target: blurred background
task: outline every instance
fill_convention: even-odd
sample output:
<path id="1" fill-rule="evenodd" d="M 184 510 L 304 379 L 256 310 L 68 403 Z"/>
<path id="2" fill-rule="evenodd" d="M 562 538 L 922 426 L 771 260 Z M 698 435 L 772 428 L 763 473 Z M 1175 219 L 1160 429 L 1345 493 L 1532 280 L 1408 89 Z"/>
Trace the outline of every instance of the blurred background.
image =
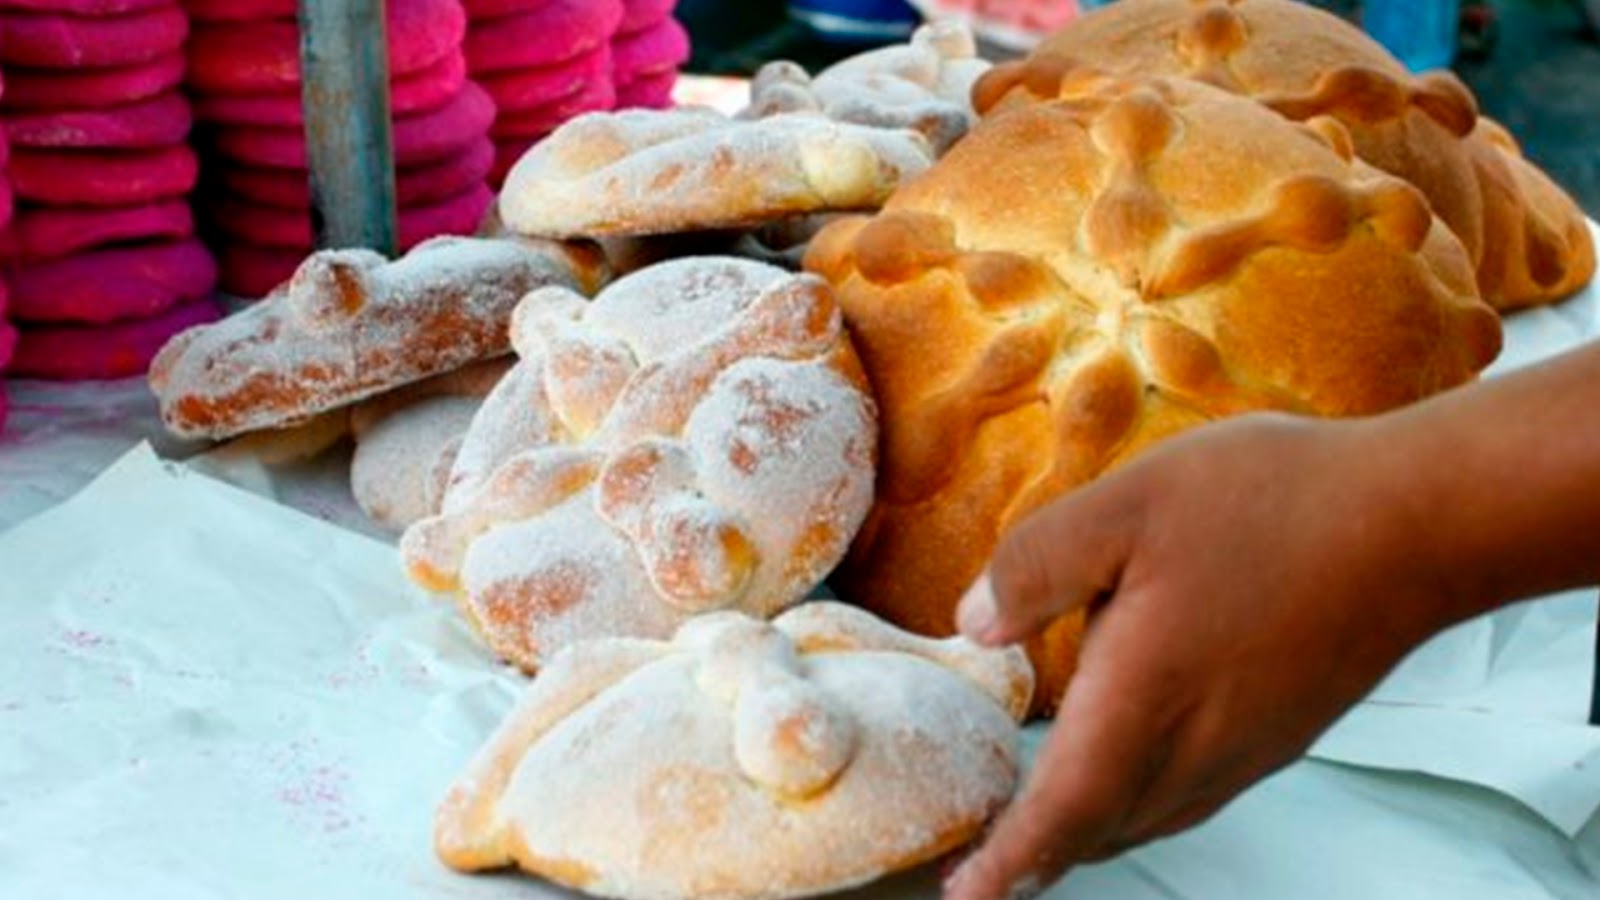
<path id="1" fill-rule="evenodd" d="M 1358 21 L 1416 70 L 1449 65 L 1475 90 L 1484 111 L 1507 125 L 1523 144 L 1526 153 L 1569 189 L 1592 217 L 1600 217 L 1600 44 L 1595 27 L 1600 21 L 1600 0 L 1307 0 Z M 746 75 L 770 58 L 791 58 L 813 69 L 872 45 L 903 39 L 918 19 L 918 11 L 904 0 L 680 0 L 679 15 L 693 36 L 694 55 L 689 68 L 698 73 Z M 1080 3 L 1037 3 L 1061 18 L 1071 14 L 1069 7 L 1103 5 L 1110 0 L 1084 0 Z M 990 46 L 991 56 L 1017 52 L 1003 43 Z M 968 0 L 944 5 L 972 7 L 981 4 Z M 926 8 L 940 4 L 919 2 L 915 6 Z"/>

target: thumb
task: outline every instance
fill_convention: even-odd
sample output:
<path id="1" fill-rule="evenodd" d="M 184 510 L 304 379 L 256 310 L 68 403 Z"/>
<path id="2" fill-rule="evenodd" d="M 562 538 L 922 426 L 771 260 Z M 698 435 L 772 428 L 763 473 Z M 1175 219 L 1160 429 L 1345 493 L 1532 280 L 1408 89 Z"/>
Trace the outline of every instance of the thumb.
<path id="1" fill-rule="evenodd" d="M 1114 590 L 1132 549 L 1141 510 L 1138 475 L 1131 471 L 1077 490 L 1037 511 L 1004 535 L 994 551 L 989 568 L 966 593 L 957 609 L 957 626 L 964 636 L 987 647 L 1014 644 L 1043 631 L 1054 620 Z"/>

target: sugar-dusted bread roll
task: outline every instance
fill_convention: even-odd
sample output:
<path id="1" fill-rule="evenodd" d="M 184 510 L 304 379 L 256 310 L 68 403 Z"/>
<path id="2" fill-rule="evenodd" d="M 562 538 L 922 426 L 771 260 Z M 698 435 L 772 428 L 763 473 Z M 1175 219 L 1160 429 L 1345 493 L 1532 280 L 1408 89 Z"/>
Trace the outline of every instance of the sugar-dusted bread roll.
<path id="1" fill-rule="evenodd" d="M 855 217 L 832 225 L 813 241 L 806 265 L 833 283 L 880 405 L 883 437 L 876 505 L 833 586 L 902 626 L 933 635 L 951 633 L 954 604 L 985 565 L 1000 535 L 1038 507 L 1173 433 L 1227 416 L 1265 409 L 1320 416 L 1356 416 L 1393 408 L 1470 380 L 1499 351 L 1499 317 L 1478 298 L 1468 257 L 1416 188 L 1359 162 L 1338 122 L 1297 125 L 1250 101 L 1196 82 L 1084 78 L 1064 87 L 1065 98 L 986 119 L 926 176 L 900 190 L 876 218 Z M 1040 673 L 1040 711 L 1051 711 L 1073 666 L 1074 623 L 1062 623 L 1033 648 Z"/>
<path id="2" fill-rule="evenodd" d="M 514 304 L 528 291 L 551 284 L 592 293 L 606 276 L 599 251 L 560 244 L 508 240 L 443 237 L 424 242 L 394 262 L 369 250 L 328 250 L 310 255 L 287 283 L 266 299 L 230 318 L 178 334 L 158 354 L 148 375 L 168 430 L 189 438 L 224 438 L 250 431 L 294 425 L 324 412 L 509 351 L 508 325 Z"/>
<path id="3" fill-rule="evenodd" d="M 415 383 L 349 408 L 350 431 L 356 444 L 351 463 L 351 492 L 364 513 L 377 524 L 397 533 L 417 521 L 438 512 L 454 460 L 471 420 L 483 401 L 513 364 L 509 357 L 501 357 Z"/>
<path id="4" fill-rule="evenodd" d="M 594 113 L 571 120 L 528 152 L 509 172 L 497 211 L 506 228 L 520 234 L 556 238 L 659 234 L 755 226 L 778 219 L 819 212 L 875 209 L 901 181 L 926 169 L 934 159 L 931 146 L 919 132 L 838 122 L 817 113 L 790 113 L 752 121 L 731 119 L 707 108 Z"/>
<path id="5" fill-rule="evenodd" d="M 484 401 L 456 456 L 440 514 L 412 525 L 400 543 L 410 577 L 428 589 L 455 593 L 464 613 L 496 653 L 531 671 L 572 641 L 611 636 L 665 638 L 688 616 L 726 608 L 769 617 L 798 601 L 838 563 L 872 501 L 877 414 L 830 289 L 821 279 L 738 258 L 693 257 L 652 266 L 614 282 L 589 303 L 572 291 L 553 287 L 531 293 L 517 308 L 511 331 L 520 362 Z"/>
<path id="6" fill-rule="evenodd" d="M 1017 721 L 1027 710 L 1033 680 L 1023 653 L 980 650 L 960 639 L 933 641 L 906 634 L 853 607 L 816 602 L 796 608 L 770 623 L 727 612 L 685 623 L 670 643 L 612 638 L 576 645 L 557 656 L 457 783 L 439 810 L 435 836 L 438 855 L 457 870 L 483 870 L 512 866 L 593 895 L 628 900 L 775 900 L 838 891 L 932 859 L 969 842 L 1012 795 L 1018 776 Z"/>
<path id="7" fill-rule="evenodd" d="M 991 64 L 977 56 L 976 40 L 967 26 L 947 19 L 920 27 L 908 43 L 873 49 L 836 63 L 812 77 L 792 61 L 774 61 L 760 68 L 751 84 L 751 102 L 740 118 L 756 118 L 787 112 L 820 112 L 835 120 L 878 127 L 914 129 L 924 135 L 937 153 L 941 153 L 967 132 L 976 117 L 970 100 L 972 86 Z"/>
<path id="8" fill-rule="evenodd" d="M 1480 126 L 1475 98 L 1454 75 L 1444 70 L 1415 76 L 1358 28 L 1337 17 L 1292 0 L 1123 0 L 1076 20 L 1043 43 L 1028 60 L 999 65 L 980 81 L 974 96 L 979 109 L 990 113 L 1071 92 L 1083 65 L 1122 76 L 1185 76 L 1252 98 L 1299 122 L 1329 116 L 1344 125 L 1362 159 L 1417 186 L 1463 243 L 1474 265 L 1482 297 L 1498 309 L 1507 310 L 1564 298 L 1584 286 L 1595 273 L 1595 250 L 1581 210 L 1526 159 L 1492 122 Z"/>

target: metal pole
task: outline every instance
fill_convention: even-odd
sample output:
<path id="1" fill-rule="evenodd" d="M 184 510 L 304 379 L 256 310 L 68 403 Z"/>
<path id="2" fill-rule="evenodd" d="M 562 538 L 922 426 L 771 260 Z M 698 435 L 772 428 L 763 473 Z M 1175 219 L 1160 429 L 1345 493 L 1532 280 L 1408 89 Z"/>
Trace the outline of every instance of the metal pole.
<path id="1" fill-rule="evenodd" d="M 1590 724 L 1600 727 L 1600 619 L 1597 619 L 1594 682 L 1592 687 L 1591 702 Z"/>
<path id="2" fill-rule="evenodd" d="M 318 247 L 368 247 L 393 256 L 397 246 L 396 197 L 389 95 L 385 0 L 299 0 L 303 94 L 310 175 L 313 227 Z"/>

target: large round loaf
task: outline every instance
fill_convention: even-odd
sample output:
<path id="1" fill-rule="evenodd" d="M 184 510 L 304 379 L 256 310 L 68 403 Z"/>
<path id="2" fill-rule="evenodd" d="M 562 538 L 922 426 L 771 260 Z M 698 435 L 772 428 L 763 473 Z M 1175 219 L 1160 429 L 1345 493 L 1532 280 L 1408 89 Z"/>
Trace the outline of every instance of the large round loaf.
<path id="1" fill-rule="evenodd" d="M 1337 122 L 1291 123 L 1257 103 L 1187 80 L 1137 82 L 1087 76 L 1062 89 L 1068 98 L 989 117 L 929 173 L 901 188 L 878 216 L 841 219 L 815 239 L 806 266 L 832 281 L 880 404 L 881 463 L 874 509 L 833 585 L 847 595 L 915 632 L 948 634 L 959 595 L 979 575 L 1001 534 L 1036 508 L 1166 436 L 1223 417 L 1263 409 L 1319 416 L 1356 416 L 1391 409 L 1469 380 L 1499 352 L 1499 318 L 1477 295 L 1467 254 L 1414 187 L 1356 160 Z M 1071 670 L 1075 634 L 1068 622 L 1032 648 L 1040 673 L 1039 712 L 1050 712 Z"/>
<path id="2" fill-rule="evenodd" d="M 1594 247 L 1579 207 L 1549 181 L 1492 125 L 1480 126 L 1476 102 L 1469 90 L 1447 70 L 1414 76 L 1377 43 L 1345 20 L 1292 0 L 1124 0 L 1079 19 L 1047 40 L 1028 60 L 1000 65 L 980 82 L 974 96 L 981 112 L 1057 96 L 1062 81 L 1083 65 L 1118 75 L 1192 78 L 1252 98 L 1297 121 L 1330 115 L 1349 130 L 1359 157 L 1416 185 L 1463 243 L 1473 261 L 1482 296 L 1498 309 L 1507 310 L 1564 298 L 1588 283 L 1595 271 Z"/>

